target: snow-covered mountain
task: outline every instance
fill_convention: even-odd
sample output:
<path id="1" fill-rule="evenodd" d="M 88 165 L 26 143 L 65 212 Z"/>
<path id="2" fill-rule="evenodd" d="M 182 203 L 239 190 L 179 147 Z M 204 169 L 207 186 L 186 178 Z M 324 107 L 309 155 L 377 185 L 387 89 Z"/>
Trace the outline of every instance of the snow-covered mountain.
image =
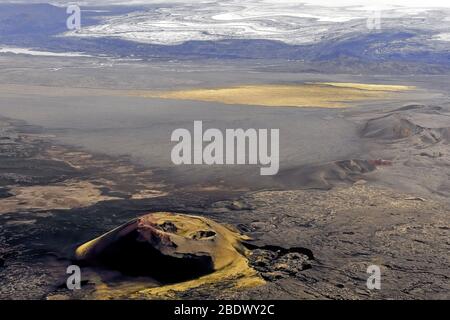
<path id="1" fill-rule="evenodd" d="M 450 8 L 416 7 L 401 7 L 389 5 L 329 6 L 317 6 L 303 1 L 281 0 L 221 0 L 207 1 L 162 3 L 152 7 L 124 15 L 106 18 L 97 25 L 86 27 L 78 32 L 69 32 L 65 35 L 85 37 L 116 37 L 127 40 L 153 44 L 175 45 L 190 41 L 213 41 L 235 39 L 260 39 L 278 41 L 294 45 L 314 43 L 356 32 L 367 33 L 377 30 L 409 27 L 434 33 L 433 41 L 445 41 L 450 30 Z"/>
<path id="2" fill-rule="evenodd" d="M 200 58 L 228 59 L 253 58 L 298 60 L 338 65 L 357 66 L 385 64 L 408 64 L 420 69 L 422 65 L 432 65 L 441 68 L 450 68 L 450 2 L 435 0 L 423 1 L 389 0 L 370 1 L 366 0 L 201 0 L 194 1 L 178 0 L 145 0 L 123 1 L 119 0 L 81 1 L 81 30 L 69 31 L 66 27 L 66 6 L 74 1 L 53 0 L 48 4 L 16 4 L 0 0 L 0 44 L 44 51 L 69 52 L 81 52 L 91 55 L 106 55 L 122 57 L 195 59 Z"/>

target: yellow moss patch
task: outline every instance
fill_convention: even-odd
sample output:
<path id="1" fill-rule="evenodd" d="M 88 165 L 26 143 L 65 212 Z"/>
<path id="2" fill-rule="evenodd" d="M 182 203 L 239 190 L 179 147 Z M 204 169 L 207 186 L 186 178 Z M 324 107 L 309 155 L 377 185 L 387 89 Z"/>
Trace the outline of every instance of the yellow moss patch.
<path id="1" fill-rule="evenodd" d="M 353 83 L 333 83 L 309 83 L 297 85 L 249 85 L 225 88 L 194 89 L 170 91 L 150 92 L 141 95 L 145 97 L 182 100 L 188 100 L 218 102 L 228 104 L 254 105 L 265 106 L 315 107 L 334 108 L 340 108 L 348 106 L 349 102 L 368 100 L 386 99 L 391 98 L 396 93 L 413 89 L 413 87 L 390 85 L 367 84 Z"/>

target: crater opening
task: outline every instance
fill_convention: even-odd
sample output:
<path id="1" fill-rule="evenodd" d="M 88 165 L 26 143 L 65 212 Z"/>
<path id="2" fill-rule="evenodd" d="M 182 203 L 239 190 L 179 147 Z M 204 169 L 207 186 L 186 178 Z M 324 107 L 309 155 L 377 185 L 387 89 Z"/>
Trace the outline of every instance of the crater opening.
<path id="1" fill-rule="evenodd" d="M 213 260 L 210 255 L 188 254 L 178 254 L 166 255 L 164 254 L 147 241 L 142 240 L 138 231 L 134 230 L 116 241 L 102 250 L 95 258 L 94 264 L 102 267 L 106 269 L 116 270 L 128 276 L 142 277 L 150 277 L 163 284 L 170 284 L 194 279 L 213 272 L 214 268 Z M 172 246 L 176 249 L 176 243 Z"/>

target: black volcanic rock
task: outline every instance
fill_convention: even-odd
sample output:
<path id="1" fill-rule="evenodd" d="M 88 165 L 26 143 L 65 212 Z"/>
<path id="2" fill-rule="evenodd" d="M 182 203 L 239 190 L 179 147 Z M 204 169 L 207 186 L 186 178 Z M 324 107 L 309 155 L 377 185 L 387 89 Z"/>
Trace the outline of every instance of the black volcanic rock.
<path id="1" fill-rule="evenodd" d="M 0 199 L 5 198 L 7 198 L 13 196 L 10 192 L 9 194 L 9 190 L 6 188 L 1 188 L 0 186 Z"/>

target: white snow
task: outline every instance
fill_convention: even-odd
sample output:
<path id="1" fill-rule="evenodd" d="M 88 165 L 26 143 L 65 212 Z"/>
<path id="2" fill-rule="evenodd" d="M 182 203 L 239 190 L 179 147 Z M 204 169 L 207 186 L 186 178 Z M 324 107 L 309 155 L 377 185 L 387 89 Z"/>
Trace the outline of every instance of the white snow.
<path id="1" fill-rule="evenodd" d="M 37 56 L 45 56 L 66 57 L 90 57 L 90 56 L 82 53 L 72 52 L 57 53 L 55 52 L 40 51 L 27 48 L 9 47 L 3 47 L 1 48 L 0 49 L 0 53 L 6 53 L 21 54 Z"/>
<path id="2" fill-rule="evenodd" d="M 450 33 L 440 33 L 442 34 L 435 35 L 433 38 L 434 40 L 445 41 L 450 42 Z"/>

